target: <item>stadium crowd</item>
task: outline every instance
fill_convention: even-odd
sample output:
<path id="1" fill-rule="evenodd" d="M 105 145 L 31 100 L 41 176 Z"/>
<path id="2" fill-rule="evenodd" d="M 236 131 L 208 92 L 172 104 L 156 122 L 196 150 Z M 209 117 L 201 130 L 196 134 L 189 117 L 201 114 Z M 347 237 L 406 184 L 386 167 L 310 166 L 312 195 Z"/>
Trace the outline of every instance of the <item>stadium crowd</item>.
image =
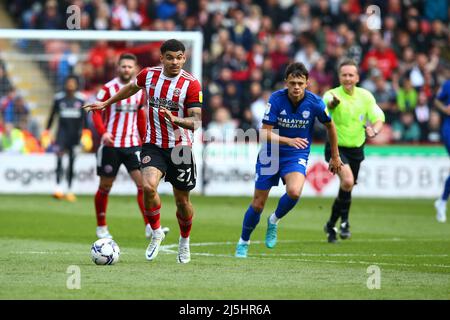
<path id="1" fill-rule="evenodd" d="M 26 29 L 66 29 L 67 5 L 78 5 L 81 9 L 80 29 L 105 30 L 202 31 L 204 38 L 202 86 L 204 91 L 205 109 L 203 113 L 204 128 L 209 128 L 220 140 L 228 136 L 221 133 L 233 128 L 259 128 L 270 92 L 283 86 L 283 70 L 288 63 L 295 61 L 303 62 L 310 71 L 309 90 L 320 95 L 330 88 L 338 85 L 336 67 L 344 58 L 351 57 L 360 64 L 361 77 L 360 86 L 370 90 L 385 113 L 387 126 L 373 143 L 439 143 L 441 114 L 433 107 L 433 100 L 440 85 L 450 77 L 450 63 L 449 0 L 443 0 L 236 0 L 232 1 L 218 0 L 112 0 L 36 1 L 16 0 L 7 2 L 6 6 L 18 27 Z M 42 44 L 46 53 L 52 53 L 56 56 L 47 66 L 56 87 L 61 79 L 72 73 L 81 78 L 85 93 L 93 97 L 99 86 L 113 78 L 116 59 L 123 51 L 131 51 L 137 55 L 141 66 L 159 64 L 158 42 L 138 46 L 125 42 L 99 41 L 89 48 L 85 48 L 79 43 L 50 41 Z M 39 137 L 39 128 L 30 128 L 29 113 L 25 102 L 8 80 L 4 66 L 0 64 L 0 133 L 4 137 L 10 135 L 12 126 Z M 371 30 L 367 21 L 366 9 L 369 4 L 380 7 L 381 29 Z M 319 124 L 314 139 L 323 141 L 327 132 Z"/>

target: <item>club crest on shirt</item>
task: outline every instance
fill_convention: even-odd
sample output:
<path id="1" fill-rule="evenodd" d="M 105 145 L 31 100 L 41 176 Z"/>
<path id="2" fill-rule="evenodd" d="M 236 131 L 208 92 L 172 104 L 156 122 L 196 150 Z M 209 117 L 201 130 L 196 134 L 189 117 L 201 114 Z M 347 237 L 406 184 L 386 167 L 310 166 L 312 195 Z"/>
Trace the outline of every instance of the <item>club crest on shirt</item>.
<path id="1" fill-rule="evenodd" d="M 306 110 L 302 112 L 303 119 L 304 118 L 306 119 L 309 118 L 310 115 L 310 111 L 308 110 Z"/>
<path id="2" fill-rule="evenodd" d="M 145 164 L 150 162 L 151 158 L 150 156 L 146 156 L 142 159 L 142 163 Z"/>
<path id="3" fill-rule="evenodd" d="M 173 94 L 173 96 L 177 97 L 180 96 L 181 92 L 182 91 L 178 88 L 175 88 Z"/>

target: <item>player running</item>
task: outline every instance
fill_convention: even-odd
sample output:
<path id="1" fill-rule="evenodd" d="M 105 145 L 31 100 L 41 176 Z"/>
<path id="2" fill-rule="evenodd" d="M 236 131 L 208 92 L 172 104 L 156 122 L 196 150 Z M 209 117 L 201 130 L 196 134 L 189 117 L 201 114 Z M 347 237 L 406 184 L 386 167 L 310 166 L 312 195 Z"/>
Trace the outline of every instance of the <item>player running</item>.
<path id="1" fill-rule="evenodd" d="M 146 258 L 151 261 L 155 259 L 158 254 L 161 243 L 165 236 L 160 225 L 160 219 L 161 201 L 157 189 L 160 181 L 163 177 L 172 184 L 177 210 L 176 214 L 180 229 L 180 235 L 177 262 L 182 263 L 188 263 L 190 259 L 189 239 L 194 211 L 189 197 L 190 191 L 196 186 L 196 168 L 192 151 L 193 131 L 201 125 L 202 99 L 201 87 L 199 81 L 186 71 L 182 69 L 186 61 L 185 47 L 181 41 L 171 39 L 164 42 L 160 48 L 160 59 L 162 66 L 145 68 L 138 75 L 135 81 L 125 86 L 107 100 L 86 105 L 87 110 L 103 109 L 108 105 L 125 99 L 144 89 L 146 94 L 148 110 L 147 121 L 147 128 L 141 155 L 141 168 L 143 176 L 144 200 L 145 213 L 150 223 L 152 230 L 152 239 L 146 250 Z"/>
<path id="2" fill-rule="evenodd" d="M 332 157 L 329 168 L 332 173 L 339 173 L 342 165 L 339 155 L 337 144 L 337 136 L 334 124 L 328 115 L 324 102 L 317 96 L 306 89 L 309 74 L 303 63 L 291 63 L 285 71 L 285 81 L 287 88 L 274 92 L 270 97 L 263 120 L 261 135 L 267 141 L 259 153 L 256 165 L 256 179 L 253 200 L 246 212 L 243 221 L 242 232 L 236 248 L 235 256 L 242 259 L 247 257 L 251 234 L 258 224 L 267 199 L 272 186 L 278 186 L 280 177 L 286 186 L 286 193 L 280 198 L 276 210 L 268 217 L 265 243 L 268 248 L 274 248 L 277 241 L 277 227 L 279 222 L 296 204 L 300 198 L 305 179 L 315 117 L 325 125 L 332 147 Z"/>
<path id="3" fill-rule="evenodd" d="M 106 212 L 108 200 L 108 196 L 121 165 L 124 164 L 137 189 L 137 202 L 144 219 L 145 226 L 145 236 L 150 239 L 152 232 L 150 224 L 144 213 L 142 178 L 140 170 L 141 136 L 145 136 L 145 129 L 146 115 L 143 106 L 145 96 L 142 90 L 125 99 L 109 105 L 103 110 L 94 110 L 93 115 L 94 125 L 101 139 L 101 143 L 97 151 L 97 174 L 100 178 L 99 186 L 95 196 L 95 206 L 97 222 L 96 234 L 98 238 L 112 238 L 106 222 Z M 110 81 L 101 88 L 97 95 L 97 100 L 104 102 L 133 80 L 136 74 L 137 60 L 136 55 L 125 53 L 119 56 L 118 65 L 118 76 Z M 168 228 L 163 228 L 164 232 L 168 233 Z"/>
<path id="4" fill-rule="evenodd" d="M 442 140 L 450 156 L 450 80 L 447 80 L 439 91 L 434 101 L 436 106 L 444 115 L 441 132 L 442 132 Z M 440 198 L 435 201 L 435 207 L 437 212 L 436 217 L 437 221 L 444 223 L 446 222 L 446 209 L 447 203 L 450 193 L 450 174 L 446 179 L 443 192 Z"/>
<path id="5" fill-rule="evenodd" d="M 74 164 L 77 150 L 75 148 L 79 145 L 83 129 L 87 129 L 87 123 L 86 112 L 81 108 L 85 102 L 84 96 L 78 90 L 79 85 L 77 76 L 69 75 L 65 81 L 65 90 L 56 94 L 54 100 L 50 116 L 47 123 L 46 129 L 41 136 L 45 137 L 49 137 L 49 131 L 54 121 L 55 117 L 59 117 L 58 126 L 55 145 L 56 143 L 55 153 L 57 157 L 56 176 L 56 189 L 53 196 L 57 199 L 61 199 L 65 197 L 67 201 L 76 201 L 76 197 L 72 191 L 72 185 L 74 174 Z M 62 164 L 63 155 L 67 153 L 69 158 L 67 173 L 67 195 L 64 194 L 64 189 L 62 185 L 62 180 L 64 172 Z"/>
<path id="6" fill-rule="evenodd" d="M 349 219 L 349 213 L 351 202 L 351 194 L 353 187 L 356 183 L 361 163 L 364 159 L 364 146 L 366 137 L 371 138 L 375 137 L 382 129 L 385 118 L 383 112 L 376 102 L 372 94 L 368 91 L 362 88 L 356 86 L 359 81 L 358 68 L 356 63 L 351 60 L 346 60 L 341 63 L 338 69 L 340 86 L 327 91 L 324 95 L 324 99 L 336 127 L 338 137 L 339 151 L 344 165 L 342 169 L 338 174 L 340 181 L 340 187 L 338 195 L 333 204 L 330 218 L 323 229 L 327 234 L 327 239 L 329 243 L 333 243 L 337 242 L 337 230 L 334 226 L 340 217 L 340 235 L 341 239 L 347 239 L 351 237 Z M 325 157 L 327 161 L 330 161 L 331 154 L 329 142 L 325 147 Z M 365 126 L 369 120 L 371 125 Z"/>

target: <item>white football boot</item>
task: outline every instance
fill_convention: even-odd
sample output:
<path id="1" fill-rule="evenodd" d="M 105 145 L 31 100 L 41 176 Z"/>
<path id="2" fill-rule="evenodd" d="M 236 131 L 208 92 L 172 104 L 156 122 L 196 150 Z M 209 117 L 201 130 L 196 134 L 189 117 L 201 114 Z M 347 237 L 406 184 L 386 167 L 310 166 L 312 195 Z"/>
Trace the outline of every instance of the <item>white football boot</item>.
<path id="1" fill-rule="evenodd" d="M 98 226 L 96 229 L 96 234 L 99 239 L 106 238 L 111 239 L 113 238 L 111 234 L 110 234 L 107 226 Z"/>
<path id="2" fill-rule="evenodd" d="M 435 207 L 437 212 L 436 214 L 436 218 L 438 222 L 445 223 L 446 221 L 446 210 L 447 202 L 441 199 L 437 199 L 434 204 Z"/>
<path id="3" fill-rule="evenodd" d="M 160 229 L 153 231 L 153 232 L 151 240 L 146 250 L 146 259 L 150 261 L 154 260 L 156 257 L 158 255 L 161 243 L 164 240 L 165 236 L 164 232 Z"/>
<path id="4" fill-rule="evenodd" d="M 190 257 L 190 253 L 189 240 L 183 240 L 182 236 L 181 238 L 180 236 L 178 251 L 177 258 L 177 262 L 182 264 L 189 263 L 191 259 Z"/>

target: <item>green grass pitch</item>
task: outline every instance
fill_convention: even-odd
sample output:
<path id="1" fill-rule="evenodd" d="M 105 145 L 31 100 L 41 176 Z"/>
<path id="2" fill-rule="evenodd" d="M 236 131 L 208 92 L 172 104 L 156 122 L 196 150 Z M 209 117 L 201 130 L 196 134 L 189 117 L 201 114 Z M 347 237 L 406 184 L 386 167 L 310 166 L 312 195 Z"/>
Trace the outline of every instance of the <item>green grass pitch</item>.
<path id="1" fill-rule="evenodd" d="M 192 201 L 196 212 L 191 237 L 192 262 L 184 266 L 175 262 L 179 232 L 175 216 L 175 207 L 171 196 L 162 196 L 162 224 L 171 228 L 157 259 L 152 262 L 145 261 L 144 252 L 148 243 L 144 236 L 144 226 L 134 197 L 110 196 L 107 218 L 110 230 L 121 249 L 120 261 L 114 266 L 95 266 L 90 259 L 90 246 L 96 240 L 93 196 L 80 197 L 76 203 L 55 200 L 48 196 L 29 196 L 1 195 L 0 200 L 0 299 L 286 299 L 450 299 L 450 223 L 437 224 L 432 200 L 404 199 L 354 199 L 350 213 L 353 237 L 334 245 L 326 243 L 322 228 L 329 215 L 332 199 L 320 198 L 304 198 L 279 224 L 279 242 L 275 249 L 267 249 L 263 244 L 267 216 L 276 206 L 277 198 L 270 198 L 260 223 L 253 234 L 248 259 L 237 259 L 233 257 L 236 242 L 239 238 L 242 218 L 251 198 L 243 197 L 207 197 L 193 196 Z M 81 288 L 70 290 L 66 284 L 71 274 L 66 271 L 71 264 L 80 267 Z M 380 267 L 380 289 L 367 289 L 368 278 L 374 275 L 368 272 L 368 267 L 373 265 Z"/>

